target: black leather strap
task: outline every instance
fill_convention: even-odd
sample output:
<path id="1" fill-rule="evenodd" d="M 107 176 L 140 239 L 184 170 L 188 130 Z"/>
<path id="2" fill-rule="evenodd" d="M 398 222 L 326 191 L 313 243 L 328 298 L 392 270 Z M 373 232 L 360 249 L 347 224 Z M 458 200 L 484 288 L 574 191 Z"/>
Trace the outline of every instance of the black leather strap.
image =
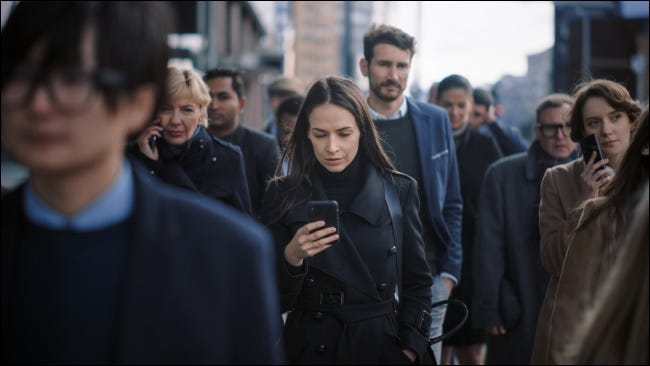
<path id="1" fill-rule="evenodd" d="M 391 219 L 392 226 L 395 245 L 397 250 L 396 255 L 396 260 L 398 280 L 398 293 L 399 299 L 401 302 L 402 294 L 402 288 L 401 284 L 402 276 L 402 267 L 403 245 L 402 241 L 403 237 L 403 213 L 398 194 L 393 182 L 386 176 L 384 183 L 384 187 L 385 199 Z"/>

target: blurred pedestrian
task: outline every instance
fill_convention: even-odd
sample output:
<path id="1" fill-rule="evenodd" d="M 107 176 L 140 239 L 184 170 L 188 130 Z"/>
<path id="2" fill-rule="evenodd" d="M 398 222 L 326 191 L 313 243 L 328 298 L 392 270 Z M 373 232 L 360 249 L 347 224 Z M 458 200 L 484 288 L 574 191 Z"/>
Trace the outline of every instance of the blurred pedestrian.
<path id="1" fill-rule="evenodd" d="M 279 281 L 284 311 L 291 310 L 286 320 L 285 334 L 288 362 L 294 364 L 386 364 L 431 363 L 428 346 L 431 275 L 425 256 L 418 213 L 419 204 L 415 180 L 394 170 L 381 146 L 366 103 L 360 89 L 349 80 L 337 77 L 328 77 L 316 81 L 308 92 L 287 148 L 291 163 L 288 175 L 276 178 L 269 184 L 263 208 L 263 220 L 272 230 L 277 248 Z M 338 203 L 339 231 L 321 221 L 310 222 L 307 203 L 311 200 L 334 200 Z"/>
<path id="2" fill-rule="evenodd" d="M 503 156 L 495 140 L 470 129 L 469 120 L 472 109 L 472 87 L 468 80 L 462 76 L 454 74 L 444 78 L 440 83 L 438 89 L 438 105 L 447 111 L 454 136 L 455 147 L 457 155 L 463 205 L 461 240 L 463 252 L 461 282 L 451 291 L 451 297 L 462 301 L 467 305 L 469 312 L 473 313 L 472 303 L 474 282 L 472 271 L 473 250 L 478 210 L 479 193 L 484 176 L 490 164 Z M 443 341 L 441 364 L 452 364 L 452 350 L 461 364 L 484 364 L 485 346 L 486 332 L 484 328 L 475 326 L 471 316 L 456 334 Z M 451 308 L 446 315 L 443 330 L 447 332 L 461 322 L 465 314 L 457 308 Z"/>
<path id="3" fill-rule="evenodd" d="M 275 171 L 280 175 L 287 175 L 289 168 L 289 162 L 287 154 L 285 154 L 286 148 L 295 127 L 301 106 L 304 102 L 304 97 L 300 95 L 295 95 L 284 100 L 278 107 L 276 114 L 276 118 L 278 130 L 277 139 L 283 153 L 281 161 L 280 171 Z"/>
<path id="4" fill-rule="evenodd" d="M 275 116 L 278 107 L 282 101 L 289 97 L 297 95 L 302 95 L 304 92 L 304 87 L 302 83 L 298 78 L 281 76 L 276 79 L 268 86 L 267 93 L 269 103 L 273 111 L 273 116 L 265 123 L 264 131 L 274 136 L 277 136 L 277 126 Z"/>
<path id="5" fill-rule="evenodd" d="M 539 244 L 539 193 L 542 177 L 548 168 L 575 160 L 578 156 L 576 145 L 570 138 L 570 129 L 567 118 L 574 100 L 567 94 L 551 94 L 540 101 L 536 109 L 535 139 L 527 153 L 516 154 L 500 160 L 489 167 L 482 185 L 478 207 L 477 230 L 473 258 L 473 278 L 480 279 L 479 285 L 474 287 L 474 303 L 472 316 L 476 325 L 488 330 L 486 364 L 500 365 L 505 364 L 527 364 L 530 360 L 539 310 L 543 300 L 549 277 L 541 264 Z"/>
<path id="6" fill-rule="evenodd" d="M 267 231 L 255 221 L 220 203 L 196 199 L 197 195 L 160 183 L 138 165 L 125 159 L 124 148 L 128 137 L 144 127 L 164 95 L 168 56 L 167 35 L 172 32 L 170 11 L 163 2 L 110 2 L 18 2 L 2 31 L 1 133 L 8 152 L 31 171 L 27 182 L 2 198 L 1 237 L 2 360 L 4 364 L 118 364 L 279 363 L 283 360 L 280 344 L 281 330 L 271 239 Z"/>
<path id="7" fill-rule="evenodd" d="M 268 134 L 245 126 L 241 121 L 241 115 L 245 109 L 247 101 L 245 94 L 245 84 L 241 71 L 234 69 L 217 68 L 210 70 L 204 75 L 204 79 L 209 88 L 211 100 L 208 107 L 208 131 L 214 136 L 238 146 L 241 150 L 244 158 L 246 174 L 254 218 L 258 218 L 265 188 L 268 181 L 274 174 L 275 169 L 280 157 L 280 150 L 275 138 Z"/>
<path id="8" fill-rule="evenodd" d="M 541 183 L 540 220 L 540 246 L 542 265 L 551 276 L 538 321 L 531 363 L 560 363 L 561 347 L 560 340 L 564 339 L 561 324 L 570 320 L 554 318 L 551 323 L 558 283 L 569 242 L 569 235 L 575 230 L 579 217 L 576 209 L 587 199 L 598 197 L 607 184 L 611 182 L 623 156 L 629 145 L 633 123 L 641 112 L 640 106 L 630 95 L 623 85 L 609 80 L 597 79 L 578 85 L 573 95 L 575 102 L 570 114 L 571 139 L 576 142 L 588 135 L 595 134 L 602 149 L 603 160 L 596 162 L 594 153 L 587 161 L 580 159 L 548 169 Z"/>
<path id="9" fill-rule="evenodd" d="M 573 338 L 575 345 L 575 356 L 570 353 L 571 360 L 577 364 L 632 364 L 647 365 L 649 361 L 648 348 L 648 334 L 649 324 L 648 319 L 649 263 L 648 242 L 649 198 L 648 181 L 641 186 L 642 193 L 637 200 L 631 200 L 630 204 L 636 202 L 637 209 L 631 214 L 631 224 L 626 233 L 619 257 L 612 266 L 610 273 L 597 293 L 592 307 L 586 310 L 582 321 Z M 643 164 L 648 164 L 647 147 Z"/>
<path id="10" fill-rule="evenodd" d="M 361 73 L 368 78 L 369 86 L 368 102 L 372 117 L 383 140 L 384 148 L 398 170 L 414 178 L 418 183 L 418 193 L 422 203 L 419 214 L 423 227 L 423 235 L 427 257 L 434 279 L 432 289 L 432 303 L 448 299 L 450 292 L 460 278 L 462 257 L 461 231 L 462 202 L 455 147 L 447 113 L 441 108 L 413 100 L 403 95 L 408 79 L 412 59 L 415 52 L 415 39 L 398 28 L 386 25 L 371 26 L 364 36 L 364 57 L 359 63 Z M 441 334 L 446 309 L 446 305 L 432 308 L 432 324 L 430 336 L 435 338 Z M 440 360 L 441 344 L 436 342 L 432 347 L 436 360 Z"/>
<path id="11" fill-rule="evenodd" d="M 130 152 L 140 160 L 154 174 L 165 182 L 194 192 L 201 193 L 206 197 L 224 202 L 248 214 L 252 214 L 250 196 L 246 176 L 243 155 L 238 147 L 211 136 L 206 128 L 207 120 L 207 108 L 211 101 L 208 89 L 200 75 L 195 70 L 170 67 L 168 71 L 167 100 L 157 111 L 157 123 L 150 125 L 137 139 L 137 146 L 131 147 Z M 157 137 L 156 142 L 152 143 L 152 137 Z"/>
<path id="12" fill-rule="evenodd" d="M 494 98 L 488 90 L 478 88 L 473 90 L 473 110 L 470 119 L 470 128 L 488 136 L 493 137 L 497 142 L 504 156 L 508 156 L 514 154 L 526 151 L 528 148 L 528 143 L 523 137 L 518 129 L 512 126 L 507 125 L 497 117 L 495 104 L 494 103 Z"/>

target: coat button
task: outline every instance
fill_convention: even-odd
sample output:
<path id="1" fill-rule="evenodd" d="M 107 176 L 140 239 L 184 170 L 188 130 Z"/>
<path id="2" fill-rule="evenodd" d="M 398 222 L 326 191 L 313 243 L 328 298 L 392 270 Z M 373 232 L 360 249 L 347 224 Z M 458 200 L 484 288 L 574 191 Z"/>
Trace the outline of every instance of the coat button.
<path id="1" fill-rule="evenodd" d="M 397 253 L 397 249 L 396 246 L 394 246 L 390 248 L 388 252 L 389 255 L 393 255 Z"/>
<path id="2" fill-rule="evenodd" d="M 310 277 L 306 279 L 306 285 L 310 287 L 314 285 L 315 281 L 313 278 Z"/>
<path id="3" fill-rule="evenodd" d="M 323 317 L 323 313 L 321 312 L 316 312 L 315 314 L 314 312 L 313 318 L 316 319 L 322 319 Z"/>
<path id="4" fill-rule="evenodd" d="M 377 290 L 382 291 L 384 291 L 388 286 L 388 284 L 386 283 L 381 283 L 376 286 Z"/>
<path id="5" fill-rule="evenodd" d="M 217 158 L 216 160 L 216 157 L 212 157 L 212 161 L 215 162 L 216 162 Z"/>
<path id="6" fill-rule="evenodd" d="M 317 347 L 317 352 L 320 353 L 324 353 L 326 350 L 326 346 L 322 344 Z"/>

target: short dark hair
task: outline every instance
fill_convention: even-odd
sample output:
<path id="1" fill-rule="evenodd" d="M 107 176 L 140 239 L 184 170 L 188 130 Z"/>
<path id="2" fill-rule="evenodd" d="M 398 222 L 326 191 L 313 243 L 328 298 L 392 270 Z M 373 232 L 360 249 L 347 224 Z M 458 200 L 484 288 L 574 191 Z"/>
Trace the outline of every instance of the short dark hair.
<path id="1" fill-rule="evenodd" d="M 494 98 L 491 92 L 485 89 L 479 88 L 475 88 L 473 91 L 473 95 L 474 105 L 480 105 L 485 106 L 487 110 L 494 105 Z"/>
<path id="2" fill-rule="evenodd" d="M 292 95 L 284 100 L 279 104 L 275 114 L 276 116 L 276 121 L 280 124 L 280 116 L 284 114 L 288 114 L 296 116 L 298 115 L 301 107 L 305 99 L 303 95 Z"/>
<path id="3" fill-rule="evenodd" d="M 462 89 L 469 93 L 471 97 L 472 91 L 472 87 L 469 81 L 464 77 L 457 74 L 453 74 L 446 77 L 439 82 L 437 98 L 440 102 L 441 97 L 447 90 L 454 89 Z"/>
<path id="4" fill-rule="evenodd" d="M 89 30 L 93 32 L 95 44 L 94 54 L 98 70 L 111 70 L 120 76 L 120 84 L 97 85 L 107 104 L 109 110 L 115 110 L 119 96 L 133 92 L 145 84 L 153 84 L 157 90 L 156 109 L 162 103 L 166 95 L 167 62 L 170 55 L 170 51 L 167 43 L 167 34 L 173 31 L 173 19 L 168 6 L 163 2 L 127 1 L 93 1 L 39 2 L 21 1 L 13 10 L 2 32 L 2 88 L 12 78 L 16 69 L 25 63 L 30 51 L 41 42 L 45 45 L 39 67 L 41 71 L 47 73 L 56 68 L 80 67 L 82 60 L 80 49 L 83 35 Z"/>
<path id="5" fill-rule="evenodd" d="M 214 78 L 226 77 L 230 77 L 232 82 L 232 88 L 236 93 L 239 99 L 245 96 L 245 85 L 243 72 L 236 69 L 230 68 L 215 68 L 205 72 L 204 79 L 207 83 L 207 81 Z"/>
<path id="6" fill-rule="evenodd" d="M 592 97 L 602 97 L 614 110 L 625 112 L 628 116 L 631 123 L 637 120 L 642 110 L 640 104 L 632 98 L 629 92 L 623 85 L 616 82 L 604 79 L 596 79 L 577 85 L 573 92 L 574 102 L 569 123 L 571 126 L 571 139 L 575 142 L 579 142 L 585 135 L 583 119 L 583 109 L 587 100 Z"/>
<path id="7" fill-rule="evenodd" d="M 368 63 L 370 63 L 374 54 L 374 47 L 379 44 L 390 44 L 402 50 L 409 51 L 411 59 L 415 53 L 415 38 L 409 35 L 400 29 L 395 27 L 383 24 L 379 25 L 373 24 L 364 35 L 363 43 L 364 45 L 364 56 Z"/>
<path id="8" fill-rule="evenodd" d="M 574 102 L 573 98 L 567 94 L 561 93 L 549 94 L 551 95 L 546 96 L 540 100 L 536 108 L 536 122 L 539 123 L 541 113 L 546 110 L 552 108 L 559 108 L 563 106 L 563 105 L 567 105 L 571 108 Z"/>

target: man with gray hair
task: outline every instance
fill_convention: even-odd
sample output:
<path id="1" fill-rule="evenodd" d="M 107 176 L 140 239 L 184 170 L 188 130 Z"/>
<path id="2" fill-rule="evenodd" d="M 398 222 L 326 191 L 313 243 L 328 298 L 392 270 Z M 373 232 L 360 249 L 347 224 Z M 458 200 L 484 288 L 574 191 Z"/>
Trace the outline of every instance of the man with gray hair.
<path id="1" fill-rule="evenodd" d="M 553 94 L 541 99 L 536 111 L 535 139 L 528 151 L 503 158 L 492 164 L 487 171 L 480 193 L 479 210 L 473 260 L 473 277 L 481 279 L 481 285 L 474 287 L 474 322 L 488 331 L 486 364 L 528 364 L 530 360 L 539 311 L 546 292 L 549 276 L 542 266 L 539 247 L 540 241 L 538 212 L 540 197 L 540 184 L 546 170 L 553 166 L 571 161 L 578 157 L 575 144 L 569 136 L 568 114 L 573 104 L 572 98 L 565 94 Z"/>

